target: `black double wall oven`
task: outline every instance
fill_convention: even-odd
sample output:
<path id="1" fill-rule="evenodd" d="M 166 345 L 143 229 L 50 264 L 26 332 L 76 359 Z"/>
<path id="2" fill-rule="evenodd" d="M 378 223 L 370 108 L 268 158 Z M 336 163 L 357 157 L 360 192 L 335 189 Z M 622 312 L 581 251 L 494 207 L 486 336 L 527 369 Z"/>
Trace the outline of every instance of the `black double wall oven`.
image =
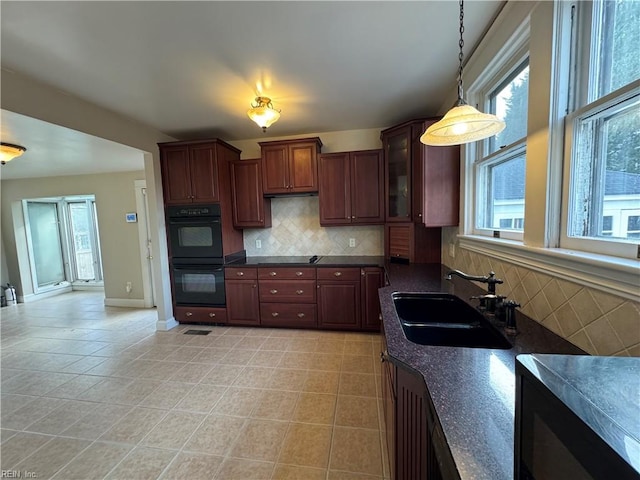
<path id="1" fill-rule="evenodd" d="M 224 273 L 223 269 L 224 259 L 222 241 L 221 209 L 219 204 L 201 205 L 167 206 L 167 218 L 171 276 L 175 305 L 225 307 Z"/>

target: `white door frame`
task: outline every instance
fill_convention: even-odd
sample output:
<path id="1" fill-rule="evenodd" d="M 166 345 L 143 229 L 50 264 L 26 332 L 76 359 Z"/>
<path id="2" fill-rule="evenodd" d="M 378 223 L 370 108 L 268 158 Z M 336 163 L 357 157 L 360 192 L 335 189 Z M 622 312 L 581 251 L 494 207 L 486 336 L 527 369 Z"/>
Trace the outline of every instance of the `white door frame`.
<path id="1" fill-rule="evenodd" d="M 146 180 L 134 180 L 136 204 L 140 256 L 142 268 L 142 281 L 144 308 L 151 308 L 156 305 L 155 300 L 153 279 L 151 262 L 153 258 L 152 244 L 149 225 L 148 204 L 146 197 Z"/>

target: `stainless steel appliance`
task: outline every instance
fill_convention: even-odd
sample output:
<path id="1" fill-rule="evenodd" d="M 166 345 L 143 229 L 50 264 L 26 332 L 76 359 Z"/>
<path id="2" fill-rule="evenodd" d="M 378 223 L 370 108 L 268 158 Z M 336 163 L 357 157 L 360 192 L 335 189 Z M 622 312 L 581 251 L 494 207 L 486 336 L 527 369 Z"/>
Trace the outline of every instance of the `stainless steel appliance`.
<path id="1" fill-rule="evenodd" d="M 515 446 L 515 479 L 527 480 L 640 479 L 640 358 L 532 354 L 518 356 L 516 361 Z"/>

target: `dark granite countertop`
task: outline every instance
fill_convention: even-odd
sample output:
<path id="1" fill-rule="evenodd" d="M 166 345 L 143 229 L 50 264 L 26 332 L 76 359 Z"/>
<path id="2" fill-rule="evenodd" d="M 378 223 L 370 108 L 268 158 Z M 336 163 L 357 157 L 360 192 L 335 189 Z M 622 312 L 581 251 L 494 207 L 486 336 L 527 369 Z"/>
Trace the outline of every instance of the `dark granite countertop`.
<path id="1" fill-rule="evenodd" d="M 310 255 L 296 256 L 251 256 L 238 259 L 226 265 L 231 266 L 240 266 L 244 265 L 255 266 L 265 265 L 274 266 L 291 266 L 293 265 L 302 266 L 306 265 L 311 266 L 351 266 L 356 267 L 375 266 L 384 267 L 384 257 L 378 256 L 326 256 L 318 255 L 317 261 L 311 263 L 310 260 L 313 254 Z"/>
<path id="2" fill-rule="evenodd" d="M 517 311 L 518 336 L 510 337 L 513 349 L 500 350 L 477 348 L 425 346 L 412 343 L 406 339 L 394 308 L 391 294 L 396 291 L 413 292 L 426 291 L 451 293 L 471 303 L 470 297 L 485 291 L 474 284 L 456 277 L 451 281 L 443 279 L 449 268 L 442 265 L 405 265 L 390 263 L 385 266 L 391 286 L 380 289 L 379 294 L 388 351 L 392 361 L 400 366 L 407 365 L 421 374 L 424 379 L 452 456 L 461 479 L 488 480 L 513 479 L 515 396 L 515 356 L 522 353 L 586 354 L 585 352 Z M 466 272 L 479 275 L 489 272 Z"/>
<path id="3" fill-rule="evenodd" d="M 640 398 L 640 358 L 535 354 L 519 356 L 517 360 L 530 374 L 547 388 L 596 433 L 622 458 L 637 471 L 640 472 L 640 406 L 637 402 Z"/>

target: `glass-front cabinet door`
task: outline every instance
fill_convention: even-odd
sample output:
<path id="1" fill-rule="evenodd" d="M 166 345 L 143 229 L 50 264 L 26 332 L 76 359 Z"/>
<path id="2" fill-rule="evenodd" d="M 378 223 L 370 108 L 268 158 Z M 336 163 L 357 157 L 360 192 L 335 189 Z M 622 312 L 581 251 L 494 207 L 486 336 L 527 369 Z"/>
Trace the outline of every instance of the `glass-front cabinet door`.
<path id="1" fill-rule="evenodd" d="M 385 216 L 387 222 L 411 222 L 411 216 L 411 125 L 383 132 L 382 137 L 386 157 L 385 168 L 386 186 L 385 190 L 386 202 Z"/>

